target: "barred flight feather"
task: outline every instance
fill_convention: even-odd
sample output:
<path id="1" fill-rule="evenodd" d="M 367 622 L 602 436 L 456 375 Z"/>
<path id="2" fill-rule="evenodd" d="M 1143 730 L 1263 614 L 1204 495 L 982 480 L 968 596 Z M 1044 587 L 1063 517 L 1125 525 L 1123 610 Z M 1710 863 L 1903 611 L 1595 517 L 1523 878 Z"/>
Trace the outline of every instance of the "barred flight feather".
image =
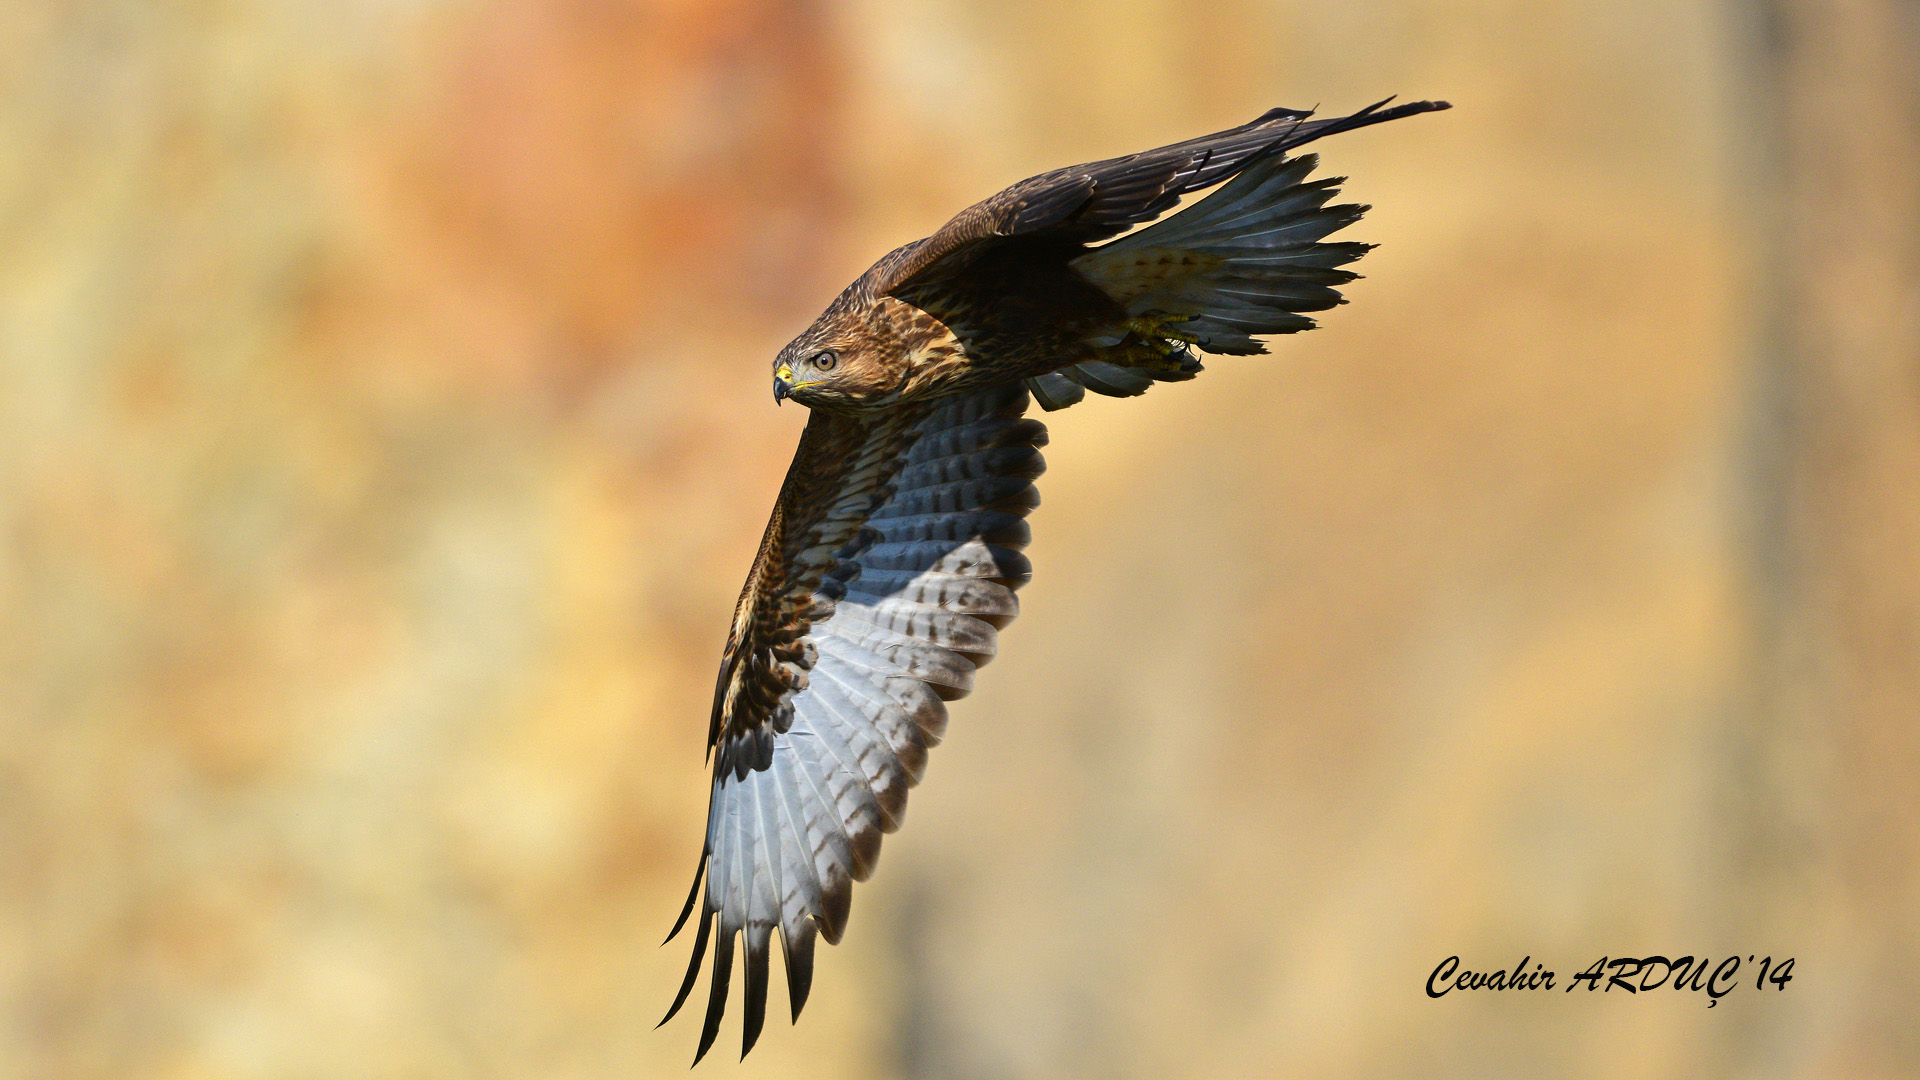
<path id="1" fill-rule="evenodd" d="M 688 906 L 700 905 L 700 928 L 687 981 L 667 1017 L 684 1005 L 706 945 L 713 946 L 713 973 L 699 1054 L 709 1050 L 724 1011 L 735 934 L 744 934 L 744 1054 L 763 1030 L 772 931 L 780 928 L 794 1016 L 809 993 L 813 935 L 837 942 L 850 907 L 851 883 L 871 875 L 883 835 L 901 826 L 908 791 L 924 773 L 928 748 L 938 742 L 947 724 L 944 702 L 968 692 L 977 665 L 993 655 L 999 631 L 1019 610 L 1012 590 L 1028 577 L 1026 512 L 1037 504 L 1031 481 L 1043 471 L 1044 425 L 1022 418 L 1029 398 L 1016 382 L 934 407 L 903 439 L 868 438 L 846 475 L 859 492 L 843 493 L 819 518 L 793 565 L 820 565 L 806 610 L 816 616 L 800 637 L 806 662 L 786 731 L 771 733 L 764 766 L 716 768 L 706 849 Z"/>

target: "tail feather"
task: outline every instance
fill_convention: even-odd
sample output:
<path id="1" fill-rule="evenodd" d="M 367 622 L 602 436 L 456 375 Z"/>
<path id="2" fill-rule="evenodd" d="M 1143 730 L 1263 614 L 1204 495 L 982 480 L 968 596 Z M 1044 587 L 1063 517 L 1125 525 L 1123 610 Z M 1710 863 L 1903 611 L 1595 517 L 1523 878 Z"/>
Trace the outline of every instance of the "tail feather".
<path id="1" fill-rule="evenodd" d="M 1183 212 L 1089 252 L 1075 261 L 1075 268 L 1117 300 L 1131 317 L 1164 316 L 1172 332 L 1205 351 L 1240 354 L 1265 351 L 1254 336 L 1300 331 L 1315 325 L 1301 313 L 1324 310 L 1342 302 L 1336 288 L 1358 276 L 1339 268 L 1363 255 L 1367 244 L 1321 242 L 1329 235 L 1360 219 L 1368 207 L 1354 204 L 1327 205 L 1343 178 L 1306 180 L 1317 162 L 1314 154 L 1288 159 L 1275 154 L 1252 164 L 1219 190 Z"/>

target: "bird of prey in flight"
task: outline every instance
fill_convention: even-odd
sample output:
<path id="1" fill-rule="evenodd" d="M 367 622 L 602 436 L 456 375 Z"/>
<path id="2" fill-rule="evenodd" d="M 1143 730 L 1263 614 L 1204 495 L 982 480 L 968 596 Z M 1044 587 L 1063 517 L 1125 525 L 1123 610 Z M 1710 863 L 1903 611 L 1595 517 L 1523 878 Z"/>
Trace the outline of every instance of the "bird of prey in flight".
<path id="1" fill-rule="evenodd" d="M 1192 379 L 1201 367 L 1194 353 L 1262 354 L 1261 336 L 1312 329 L 1310 313 L 1332 308 L 1367 244 L 1324 239 L 1360 218 L 1367 206 L 1328 203 L 1342 178 L 1308 180 L 1317 158 L 1289 150 L 1336 133 L 1449 106 L 1422 100 L 1318 121 L 1307 112 L 1277 108 L 1242 126 L 1152 150 L 1033 176 L 959 213 L 931 236 L 894 249 L 854 282 L 774 360 L 773 393 L 812 410 L 736 607 L 720 665 L 708 736 L 713 773 L 706 837 L 692 889 L 669 941 L 700 908 L 692 960 L 667 1020 L 686 1002 L 709 944 L 715 960 L 696 1064 L 714 1042 L 727 998 L 737 935 L 745 934 L 743 1057 L 764 1025 L 772 937 L 782 941 L 789 1000 L 796 1021 L 809 993 L 816 935 L 837 943 L 848 918 L 852 882 L 866 879 L 947 723 L 947 702 L 965 695 L 1018 608 L 1015 592 L 1031 575 L 1025 547 L 1047 431 L 1025 414 L 1031 401 L 1053 411 L 1095 394 L 1137 396 L 1155 382 Z M 1186 195 L 1217 185 L 1217 192 L 1146 228 Z"/>

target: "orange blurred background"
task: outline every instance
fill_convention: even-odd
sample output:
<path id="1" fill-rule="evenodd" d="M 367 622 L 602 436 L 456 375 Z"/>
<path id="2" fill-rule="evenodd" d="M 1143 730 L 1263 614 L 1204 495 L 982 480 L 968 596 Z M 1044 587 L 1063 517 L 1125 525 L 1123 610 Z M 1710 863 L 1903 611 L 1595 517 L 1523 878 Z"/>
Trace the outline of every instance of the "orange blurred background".
<path id="1" fill-rule="evenodd" d="M 767 400 L 770 356 L 875 256 L 1023 175 L 1229 127 L 1278 104 L 1345 112 L 1389 94 L 1452 99 L 1455 110 L 1341 136 L 1314 148 L 1373 214 L 1342 237 L 1382 243 L 1323 328 L 1134 401 L 1094 400 L 1054 416 L 1024 615 L 953 725 L 794 1030 L 777 1021 L 742 1067 L 735 1008 L 707 1075 L 871 1077 L 1915 1077 L 1920 1071 L 1920 15 L 1895 0 L 1080 2 L 284 0 L 265 4 L 14 3 L 0 15 L 0 1077 L 587 1077 L 683 1075 L 698 1017 L 651 1030 L 677 984 L 686 945 L 658 948 L 700 853 L 708 693 L 729 610 L 805 415 Z M 1423 993 L 1441 959 L 1492 970 L 1531 955 L 1567 979 L 1599 957 L 1793 955 L 1786 989 L 1705 995 Z"/>

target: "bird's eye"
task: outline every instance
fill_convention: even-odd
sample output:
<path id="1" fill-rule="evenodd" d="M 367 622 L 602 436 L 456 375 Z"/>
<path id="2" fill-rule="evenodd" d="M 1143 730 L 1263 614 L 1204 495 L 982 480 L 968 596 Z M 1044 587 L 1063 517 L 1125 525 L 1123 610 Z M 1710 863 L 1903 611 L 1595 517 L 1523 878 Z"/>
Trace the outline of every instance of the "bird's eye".
<path id="1" fill-rule="evenodd" d="M 836 364 L 838 358 L 836 353 L 830 350 L 819 353 L 813 357 L 812 364 L 816 369 L 823 372 L 832 370 Z"/>

